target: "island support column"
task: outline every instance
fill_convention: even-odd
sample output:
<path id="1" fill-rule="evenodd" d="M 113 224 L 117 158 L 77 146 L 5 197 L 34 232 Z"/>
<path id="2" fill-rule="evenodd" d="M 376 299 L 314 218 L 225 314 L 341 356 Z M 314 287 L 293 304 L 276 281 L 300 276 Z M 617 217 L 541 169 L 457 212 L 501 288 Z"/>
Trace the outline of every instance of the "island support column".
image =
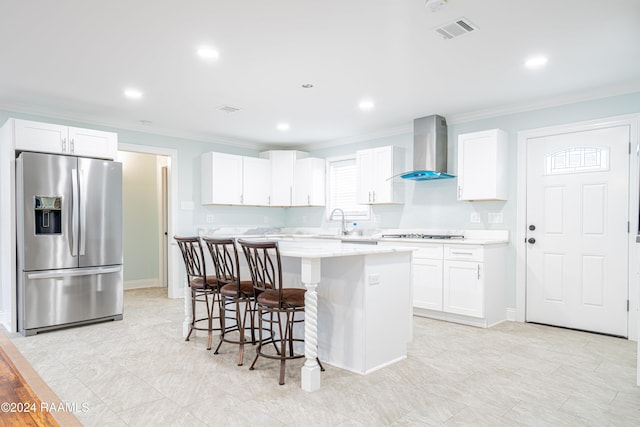
<path id="1" fill-rule="evenodd" d="M 301 369 L 301 386 L 304 391 L 314 391 L 320 389 L 321 382 L 320 371 L 320 367 L 317 362 L 317 353 L 318 335 L 317 328 L 318 312 L 317 287 L 320 281 L 321 266 L 321 262 L 320 258 L 301 258 L 301 280 L 307 290 L 305 294 L 305 356 L 306 360 L 304 365 Z"/>

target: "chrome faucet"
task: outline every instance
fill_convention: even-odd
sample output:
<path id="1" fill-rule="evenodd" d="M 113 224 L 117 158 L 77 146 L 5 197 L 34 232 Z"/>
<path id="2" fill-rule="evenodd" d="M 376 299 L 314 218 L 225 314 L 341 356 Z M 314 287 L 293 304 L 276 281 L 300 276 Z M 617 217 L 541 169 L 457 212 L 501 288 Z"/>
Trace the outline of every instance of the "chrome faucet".
<path id="1" fill-rule="evenodd" d="M 329 220 L 332 220 L 335 213 L 338 211 L 340 212 L 342 216 L 341 227 L 341 234 L 343 235 L 347 235 L 350 233 L 347 229 L 346 224 L 345 215 L 343 210 L 339 208 L 334 208 L 330 214 Z"/>

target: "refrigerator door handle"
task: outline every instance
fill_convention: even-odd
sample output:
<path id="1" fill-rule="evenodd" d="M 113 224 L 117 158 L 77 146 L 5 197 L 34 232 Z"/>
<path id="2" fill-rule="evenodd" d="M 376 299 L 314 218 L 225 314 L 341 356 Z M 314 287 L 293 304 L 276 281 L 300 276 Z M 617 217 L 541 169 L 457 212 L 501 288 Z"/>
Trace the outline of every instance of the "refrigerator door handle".
<path id="1" fill-rule="evenodd" d="M 86 239 L 86 220 L 87 202 L 87 198 L 85 194 L 80 197 L 80 210 L 79 214 L 80 224 L 80 240 L 79 255 L 85 255 Z M 80 191 L 87 191 L 86 186 L 87 188 L 86 182 L 85 169 L 80 169 L 79 171 L 80 183 L 79 181 Z"/>
<path id="2" fill-rule="evenodd" d="M 79 217 L 79 203 L 78 182 L 77 169 L 72 169 L 71 180 L 72 178 L 72 198 L 71 202 L 72 228 L 71 236 L 72 242 L 72 256 L 78 256 L 78 244 L 79 222 L 78 215 Z"/>
<path id="3" fill-rule="evenodd" d="M 41 272 L 27 273 L 27 279 L 45 279 L 78 276 L 83 276 L 101 274 L 116 273 L 122 270 L 122 266 L 113 266 L 109 267 L 90 268 L 74 269 L 69 269 L 57 270 Z"/>

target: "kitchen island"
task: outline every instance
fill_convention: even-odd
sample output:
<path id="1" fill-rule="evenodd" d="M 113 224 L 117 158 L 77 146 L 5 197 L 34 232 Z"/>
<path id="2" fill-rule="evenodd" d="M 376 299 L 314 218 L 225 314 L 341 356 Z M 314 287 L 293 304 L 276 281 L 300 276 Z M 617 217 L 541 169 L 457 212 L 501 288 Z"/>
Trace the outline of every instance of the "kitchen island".
<path id="1" fill-rule="evenodd" d="M 305 287 L 307 291 L 305 295 L 304 350 L 306 362 L 302 368 L 302 388 L 307 391 L 319 390 L 321 384 L 320 369 L 316 357 L 324 363 L 360 374 L 366 374 L 405 358 L 407 354 L 407 346 L 412 337 L 411 264 L 413 248 L 342 242 L 338 240 L 324 239 L 289 239 L 285 237 L 270 237 L 269 240 L 278 240 L 282 259 L 283 281 L 285 287 Z M 241 276 L 250 277 L 244 257 L 240 256 Z M 185 303 L 185 326 L 191 322 L 191 305 Z M 261 240 L 248 237 L 242 236 L 249 240 Z"/>
<path id="2" fill-rule="evenodd" d="M 305 353 L 306 361 L 302 369 L 302 389 L 312 391 L 320 388 L 320 370 L 316 360 L 316 356 L 328 364 L 361 374 L 366 374 L 405 358 L 412 335 L 411 286 L 411 248 L 313 240 L 307 241 L 280 241 L 285 286 L 299 286 L 300 282 L 306 287 L 305 304 Z"/>

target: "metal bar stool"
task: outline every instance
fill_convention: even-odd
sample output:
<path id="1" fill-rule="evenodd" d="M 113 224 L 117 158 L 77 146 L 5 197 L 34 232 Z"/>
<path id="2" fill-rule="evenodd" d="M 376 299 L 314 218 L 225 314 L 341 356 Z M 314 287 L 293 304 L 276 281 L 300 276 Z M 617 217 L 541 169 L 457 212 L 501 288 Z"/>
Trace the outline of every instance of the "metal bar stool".
<path id="1" fill-rule="evenodd" d="M 222 320 L 219 327 L 214 327 L 213 321 L 220 318 L 214 314 L 216 303 L 221 313 L 220 292 L 220 284 L 216 276 L 206 274 L 206 265 L 203 251 L 199 237 L 185 237 L 173 236 L 182 252 L 187 278 L 187 282 L 191 290 L 192 318 L 190 329 L 185 341 L 189 341 L 191 335 L 194 330 L 208 331 L 207 351 L 212 348 L 212 335 L 213 331 L 223 331 Z M 205 303 L 206 309 L 206 317 L 197 318 L 196 311 L 196 302 L 201 302 Z M 197 325 L 206 321 L 206 327 Z"/>
<path id="2" fill-rule="evenodd" d="M 249 316 L 251 337 L 251 343 L 256 344 L 254 323 L 255 303 L 253 284 L 251 280 L 244 281 L 240 279 L 238 252 L 234 238 L 217 238 L 203 237 L 204 242 L 208 248 L 214 263 L 217 278 L 220 285 L 220 295 L 222 299 L 221 310 L 222 329 L 219 343 L 213 354 L 217 354 L 223 342 L 239 344 L 238 361 L 238 366 L 243 366 L 244 345 L 246 341 L 245 330 L 247 320 Z M 235 326 L 226 327 L 227 310 L 234 311 Z M 238 331 L 238 339 L 231 338 L 228 333 Z"/>
<path id="3" fill-rule="evenodd" d="M 258 324 L 259 339 L 255 358 L 249 370 L 253 370 L 259 356 L 280 361 L 279 385 L 284 385 L 285 365 L 287 360 L 303 358 L 305 354 L 294 354 L 294 342 L 304 343 L 304 338 L 294 337 L 294 326 L 305 321 L 299 318 L 305 309 L 304 296 L 307 289 L 299 288 L 283 288 L 281 258 L 277 242 L 269 241 L 252 242 L 240 239 L 237 241 L 241 246 L 246 257 L 250 270 L 257 303 L 259 326 Z M 263 335 L 263 322 L 269 323 L 270 336 L 265 339 Z M 265 345 L 274 343 L 276 350 L 276 354 L 265 352 Z M 324 370 L 319 360 L 317 360 L 323 372 Z M 263 317 L 265 313 L 269 314 L 268 318 Z"/>

